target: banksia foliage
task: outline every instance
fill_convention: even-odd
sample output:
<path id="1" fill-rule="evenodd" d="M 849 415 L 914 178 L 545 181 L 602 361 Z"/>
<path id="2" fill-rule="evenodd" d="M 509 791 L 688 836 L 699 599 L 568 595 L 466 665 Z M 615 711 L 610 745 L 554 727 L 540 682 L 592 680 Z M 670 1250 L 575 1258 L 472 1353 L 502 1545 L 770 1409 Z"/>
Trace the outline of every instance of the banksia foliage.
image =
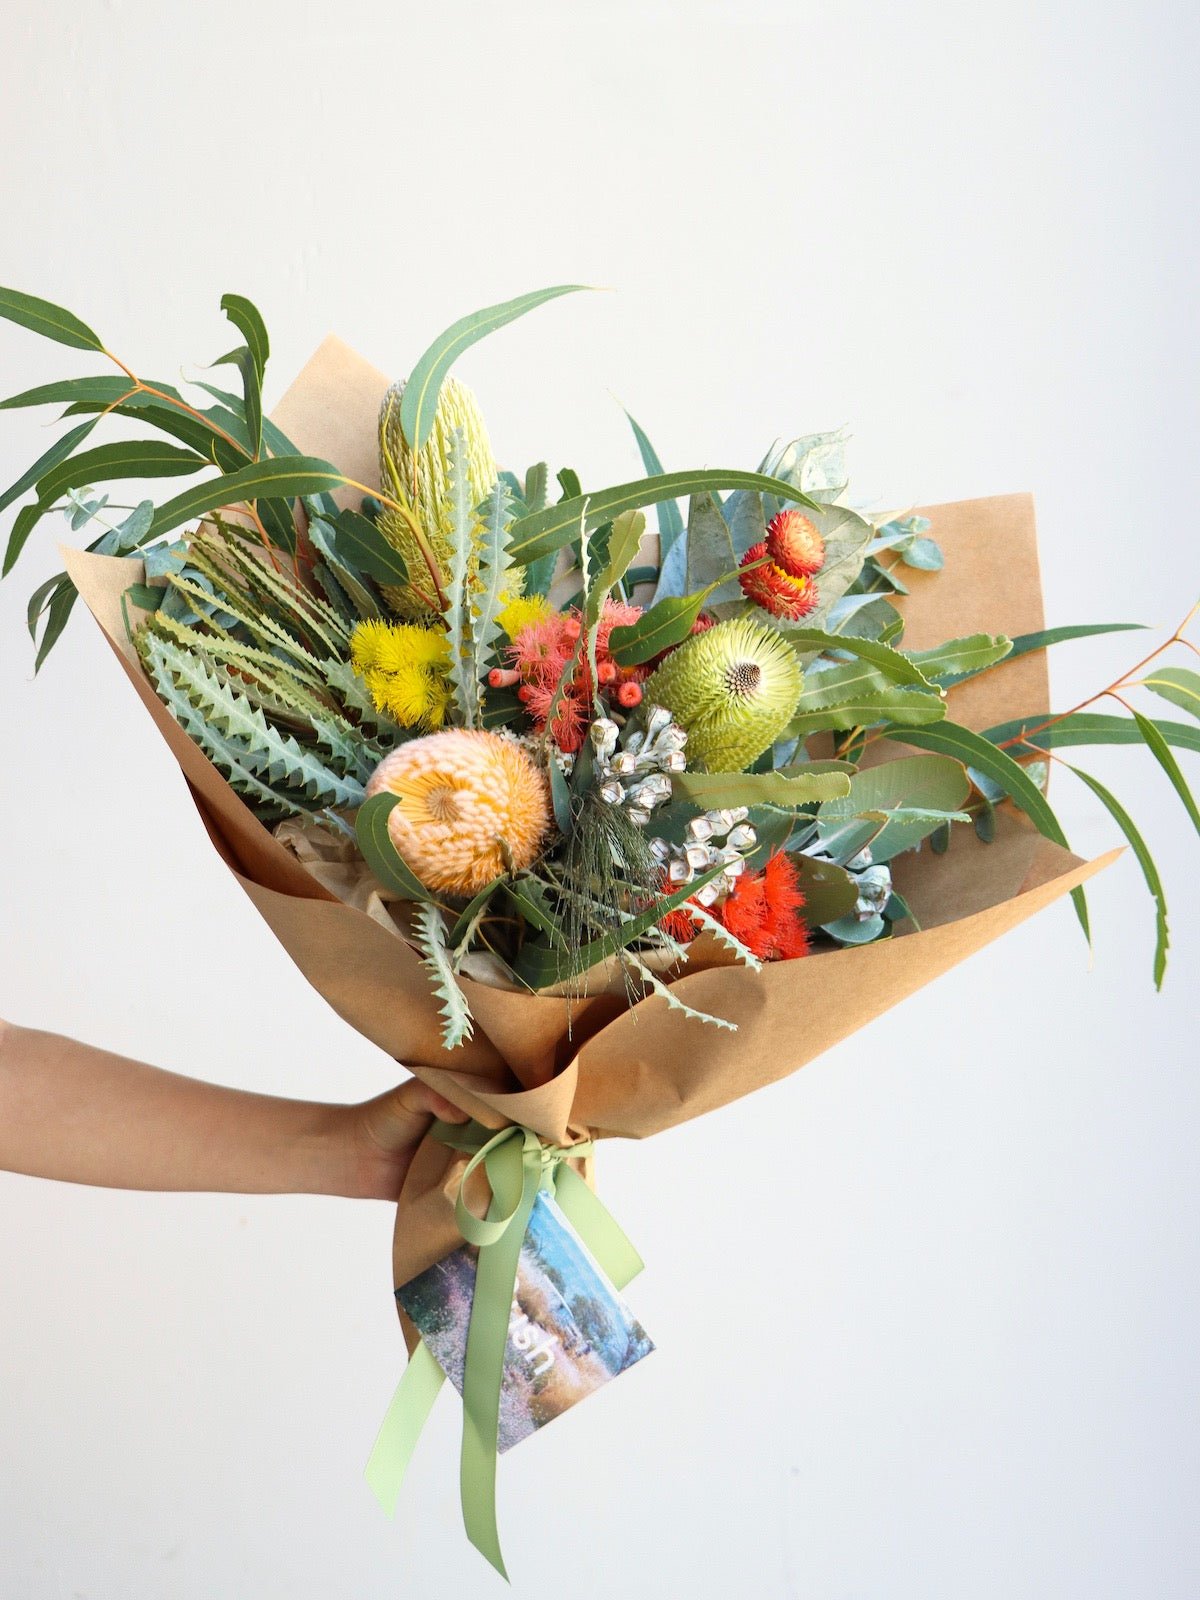
<path id="1" fill-rule="evenodd" d="M 816 608 L 820 596 L 814 577 L 825 561 L 825 543 L 814 523 L 798 511 L 785 510 L 774 517 L 768 526 L 766 540 L 750 546 L 742 560 L 739 583 L 746 596 L 774 616 L 793 621 L 802 619 Z"/>
<path id="2" fill-rule="evenodd" d="M 367 783 L 366 796 L 392 792 L 400 799 L 387 818 L 392 843 L 414 873 L 429 889 L 457 896 L 470 896 L 507 870 L 522 871 L 532 864 L 551 822 L 547 779 L 516 741 L 486 731 L 452 729 L 406 742 L 384 759 Z"/>
<path id="3" fill-rule="evenodd" d="M 664 706 L 688 732 L 688 763 L 716 771 L 744 770 L 783 733 L 792 717 L 802 689 L 802 674 L 793 649 L 776 631 L 749 618 L 734 618 L 691 637 L 667 657 L 644 686 L 647 702 Z"/>
<path id="4" fill-rule="evenodd" d="M 415 454 L 404 439 L 400 424 L 400 403 L 405 383 L 394 383 L 383 399 L 379 421 L 380 477 L 385 494 L 412 506 L 428 546 L 445 577 L 449 576 L 453 551 L 453 518 L 450 500 L 450 453 L 452 436 L 457 429 L 463 438 L 468 503 L 474 509 L 489 495 L 499 474 L 482 414 L 471 389 L 449 377 L 442 384 L 433 430 L 426 444 Z M 413 585 L 428 596 L 430 584 L 427 562 L 414 531 L 402 514 L 385 506 L 378 519 L 379 529 L 404 558 Z M 398 614 L 411 618 L 427 617 L 430 608 L 417 593 L 400 585 L 383 590 L 389 603 Z M 473 553 L 468 565 L 468 587 L 476 587 L 478 559 Z"/>

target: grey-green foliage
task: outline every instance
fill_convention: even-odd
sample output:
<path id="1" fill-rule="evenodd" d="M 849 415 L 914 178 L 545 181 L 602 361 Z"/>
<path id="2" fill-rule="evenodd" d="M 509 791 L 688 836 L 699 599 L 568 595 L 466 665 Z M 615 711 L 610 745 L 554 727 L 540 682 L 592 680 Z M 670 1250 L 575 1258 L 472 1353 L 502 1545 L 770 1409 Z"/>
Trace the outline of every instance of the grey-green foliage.
<path id="1" fill-rule="evenodd" d="M 162 606 L 144 620 L 134 636 L 141 660 L 168 709 L 264 821 L 286 815 L 356 809 L 362 803 L 366 780 L 399 733 L 377 710 L 347 660 L 350 625 L 333 607 L 284 571 L 266 566 L 230 529 L 196 536 L 182 569 L 166 571 L 167 594 L 181 596 L 190 607 L 186 623 Z"/>
<path id="2" fill-rule="evenodd" d="M 447 931 L 440 909 L 429 900 L 416 904 L 413 915 L 413 931 L 436 993 L 442 1003 L 443 1043 L 447 1049 L 454 1049 L 472 1036 L 474 1025 L 467 1000 L 456 978 L 447 938 Z"/>

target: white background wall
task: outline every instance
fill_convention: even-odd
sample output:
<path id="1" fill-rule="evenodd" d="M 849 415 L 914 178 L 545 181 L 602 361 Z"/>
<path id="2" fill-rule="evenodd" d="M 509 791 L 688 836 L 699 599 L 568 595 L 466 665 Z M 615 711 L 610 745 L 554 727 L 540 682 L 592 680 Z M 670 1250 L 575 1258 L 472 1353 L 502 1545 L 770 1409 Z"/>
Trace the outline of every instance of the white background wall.
<path id="1" fill-rule="evenodd" d="M 851 423 L 856 491 L 879 505 L 1033 488 L 1038 497 L 1051 618 L 1174 622 L 1196 593 L 1195 10 L 1190 4 L 656 3 L 463 5 L 4 0 L 0 279 L 70 305 L 143 371 L 168 377 L 229 345 L 216 301 L 229 288 L 257 299 L 274 334 L 273 396 L 330 328 L 396 374 L 456 315 L 545 282 L 590 280 L 620 291 L 547 308 L 465 359 L 505 460 L 570 462 L 593 484 L 632 475 L 637 463 L 611 389 L 644 421 L 669 465 L 753 463 L 774 434 Z M 1142 820 L 1173 889 L 1174 966 L 1162 999 L 1150 987 L 1151 910 L 1128 859 L 1094 886 L 1097 957 L 1091 974 L 1068 908 L 1059 905 L 785 1084 L 649 1144 L 605 1151 L 603 1188 L 651 1264 L 632 1295 L 660 1353 L 504 1463 L 501 1509 L 517 1594 L 903 1600 L 1194 1596 L 1200 1581 L 1196 1517 L 1196 840 L 1159 773 L 1135 753 L 1092 759 Z M 296 1198 L 155 1197 L 89 1191 L 0 1177 L 0 1600 L 328 1600 L 500 1592 L 457 1528 L 455 1404 L 441 1406 L 396 1526 L 381 1519 L 359 1472 L 399 1367 L 385 1205 Z M 85 616 L 33 683 L 23 599 L 57 563 L 47 527 L 0 597 L 0 1012 L 204 1076 L 293 1095 L 363 1098 L 395 1073 L 308 990 L 209 849 L 170 760 Z M 0 325 L 2 391 L 82 370 L 75 355 Z M 1054 664 L 1059 706 L 1109 679 L 1134 653 L 1120 640 L 1063 647 Z M 1114 834 L 1089 797 L 1060 781 L 1055 798 L 1082 853 L 1106 849 Z M 44 447 L 40 416 L 3 415 L 0 482 Z"/>

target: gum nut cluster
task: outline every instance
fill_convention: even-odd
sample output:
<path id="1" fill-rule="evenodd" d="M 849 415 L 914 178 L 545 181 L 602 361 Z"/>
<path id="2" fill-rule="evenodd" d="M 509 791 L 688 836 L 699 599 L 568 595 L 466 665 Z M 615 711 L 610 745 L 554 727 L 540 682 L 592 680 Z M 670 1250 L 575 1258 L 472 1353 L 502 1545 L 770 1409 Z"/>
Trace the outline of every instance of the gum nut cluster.
<path id="1" fill-rule="evenodd" d="M 510 867 L 519 872 L 533 863 L 551 820 L 547 779 L 517 742 L 488 731 L 452 729 L 410 740 L 386 756 L 366 785 L 366 798 L 385 792 L 396 795 L 399 802 L 388 815 L 388 828 L 392 843 L 415 875 L 427 888 L 457 896 L 470 896 Z"/>
<path id="2" fill-rule="evenodd" d="M 672 798 L 671 774 L 685 771 L 687 734 L 663 707 L 650 707 L 644 730 L 637 730 L 627 735 L 623 747 L 618 749 L 620 731 L 616 723 L 607 718 L 596 718 L 590 729 L 594 758 L 594 781 L 601 800 L 608 805 L 621 807 L 631 822 L 640 827 L 648 826 L 654 811 Z"/>
<path id="3" fill-rule="evenodd" d="M 824 542 L 815 524 L 796 509 L 781 511 L 768 523 L 766 539 L 750 547 L 740 563 L 739 582 L 744 594 L 752 601 L 776 617 L 796 621 L 810 614 L 818 605 L 819 593 L 815 578 L 825 562 Z"/>
<path id="4" fill-rule="evenodd" d="M 664 660 L 645 685 L 648 700 L 667 709 L 688 734 L 688 765 L 714 771 L 741 771 L 772 745 L 788 726 L 800 696 L 804 679 L 794 650 L 778 631 L 748 616 L 726 620 L 686 640 Z"/>

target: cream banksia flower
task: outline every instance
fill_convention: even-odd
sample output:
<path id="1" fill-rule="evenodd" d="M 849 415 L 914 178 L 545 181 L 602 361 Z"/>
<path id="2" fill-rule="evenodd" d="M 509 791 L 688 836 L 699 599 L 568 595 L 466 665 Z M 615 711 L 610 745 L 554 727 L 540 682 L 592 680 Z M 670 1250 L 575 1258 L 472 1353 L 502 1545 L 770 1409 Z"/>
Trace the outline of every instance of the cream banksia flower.
<path id="1" fill-rule="evenodd" d="M 449 574 L 454 545 L 449 493 L 451 439 L 457 428 L 465 441 L 468 503 L 473 509 L 489 495 L 499 474 L 483 417 L 472 390 L 452 377 L 442 384 L 431 436 L 415 455 L 401 433 L 400 410 L 404 381 L 392 385 L 383 399 L 379 419 L 380 477 L 384 492 L 411 505 L 444 576 Z M 401 513 L 385 506 L 377 519 L 380 530 L 404 558 L 414 585 L 428 592 L 428 567 L 415 534 Z M 383 590 L 389 603 L 398 614 L 409 617 L 427 616 L 431 608 L 407 588 L 392 586 Z M 468 583 L 475 585 L 478 559 L 473 555 L 468 568 Z"/>
<path id="2" fill-rule="evenodd" d="M 801 692 L 802 673 L 793 649 L 778 632 L 747 617 L 724 621 L 688 639 L 668 656 L 644 686 L 646 702 L 664 706 L 688 733 L 688 763 L 712 771 L 739 771 L 747 767 L 782 734 L 792 717 Z"/>
<path id="3" fill-rule="evenodd" d="M 468 897 L 508 869 L 520 871 L 532 864 L 551 821 L 547 779 L 517 742 L 487 731 L 452 729 L 418 738 L 401 745 L 385 758 L 366 785 L 366 797 L 390 792 L 400 799 L 387 818 L 391 840 L 414 874 L 432 891 Z"/>

